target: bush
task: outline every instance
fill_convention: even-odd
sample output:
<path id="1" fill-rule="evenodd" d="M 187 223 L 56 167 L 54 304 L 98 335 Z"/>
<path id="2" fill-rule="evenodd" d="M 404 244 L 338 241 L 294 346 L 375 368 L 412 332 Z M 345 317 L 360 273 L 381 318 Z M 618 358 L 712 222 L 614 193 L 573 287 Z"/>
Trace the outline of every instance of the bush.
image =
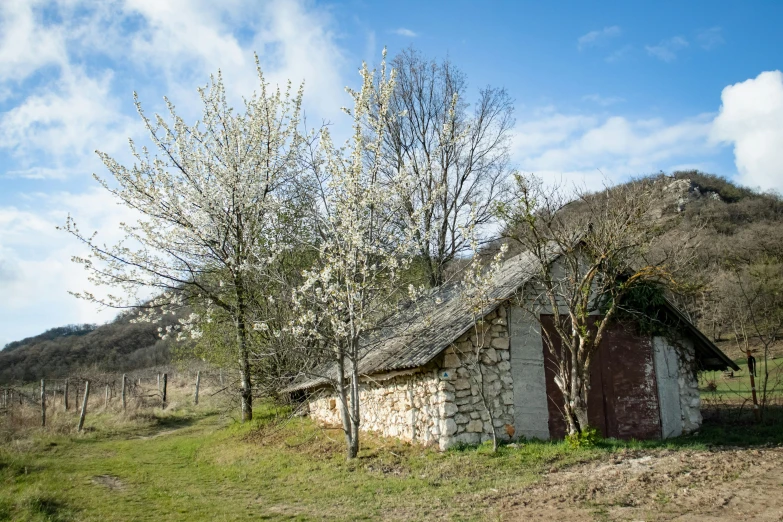
<path id="1" fill-rule="evenodd" d="M 567 435 L 565 441 L 573 448 L 588 448 L 596 446 L 602 438 L 600 432 L 595 428 L 588 426 L 580 432 L 572 435 Z"/>

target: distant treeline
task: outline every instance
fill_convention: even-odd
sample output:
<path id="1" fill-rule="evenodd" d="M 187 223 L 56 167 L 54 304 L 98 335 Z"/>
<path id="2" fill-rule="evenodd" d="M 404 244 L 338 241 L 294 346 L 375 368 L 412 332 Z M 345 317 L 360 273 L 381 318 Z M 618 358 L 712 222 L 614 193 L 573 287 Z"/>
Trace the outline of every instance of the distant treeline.
<path id="1" fill-rule="evenodd" d="M 171 341 L 160 340 L 157 327 L 167 324 L 133 323 L 131 314 L 122 314 L 112 322 L 99 326 L 91 324 L 69 325 L 50 329 L 39 335 L 7 344 L 0 353 L 0 384 L 34 381 L 43 378 L 57 378 L 66 377 L 83 368 L 96 368 L 102 371 L 130 371 L 169 363 L 171 359 L 170 348 Z M 169 316 L 169 321 L 175 320 Z"/>

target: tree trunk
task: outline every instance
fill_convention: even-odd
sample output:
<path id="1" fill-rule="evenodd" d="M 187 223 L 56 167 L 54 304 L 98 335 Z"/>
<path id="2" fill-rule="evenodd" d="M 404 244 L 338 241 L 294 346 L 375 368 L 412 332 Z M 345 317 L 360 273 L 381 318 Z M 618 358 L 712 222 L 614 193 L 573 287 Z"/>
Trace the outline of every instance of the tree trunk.
<path id="1" fill-rule="evenodd" d="M 165 409 L 167 404 L 167 373 L 163 373 L 162 388 L 162 408 Z"/>
<path id="2" fill-rule="evenodd" d="M 239 362 L 240 368 L 241 392 L 241 422 L 252 421 L 252 385 L 250 373 L 249 350 L 247 343 L 246 305 L 244 297 L 243 284 L 241 277 L 239 275 L 235 280 L 235 285 L 237 289 L 237 315 L 236 320 L 237 338 L 240 358 Z"/>
<path id="3" fill-rule="evenodd" d="M 358 456 L 359 448 L 359 429 L 360 425 L 359 410 L 359 404 L 358 381 L 357 376 L 353 374 L 351 381 L 351 419 L 351 443 L 349 447 L 349 458 L 354 458 Z"/>
<path id="4" fill-rule="evenodd" d="M 339 355 L 337 362 L 338 367 L 337 386 L 337 391 L 343 429 L 346 441 L 346 459 L 352 459 L 355 455 L 352 450 L 354 447 L 354 441 L 350 410 L 349 409 L 349 400 L 346 392 L 345 375 L 345 355 Z"/>
<path id="5" fill-rule="evenodd" d="M 564 400 L 564 415 L 568 430 L 569 435 L 581 434 L 589 425 L 588 416 L 588 406 L 587 399 L 589 388 L 585 379 L 589 379 L 589 371 L 577 363 L 576 365 L 571 367 L 571 371 L 570 380 L 571 386 L 561 390 Z"/>
<path id="6" fill-rule="evenodd" d="M 197 374 L 195 387 L 194 402 L 195 405 L 198 405 L 199 397 L 200 377 L 200 371 L 198 371 Z"/>
<path id="7" fill-rule="evenodd" d="M 252 421 L 252 385 L 250 375 L 250 368 L 246 334 L 244 322 L 241 319 L 237 321 L 237 334 L 239 347 L 240 357 L 239 363 L 240 367 L 241 393 L 241 422 Z"/>

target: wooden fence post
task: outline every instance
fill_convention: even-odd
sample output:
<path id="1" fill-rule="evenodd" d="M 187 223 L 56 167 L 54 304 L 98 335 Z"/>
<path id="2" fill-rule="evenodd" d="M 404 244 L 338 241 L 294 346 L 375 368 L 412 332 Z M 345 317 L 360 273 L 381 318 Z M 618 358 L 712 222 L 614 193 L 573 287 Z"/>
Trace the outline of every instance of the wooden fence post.
<path id="1" fill-rule="evenodd" d="M 125 373 L 124 375 L 123 373 L 122 378 L 121 398 L 122 404 L 122 408 L 124 412 L 126 408 L 126 382 L 127 378 Z"/>
<path id="2" fill-rule="evenodd" d="M 194 400 L 195 405 L 198 405 L 199 396 L 200 378 L 200 371 L 197 372 L 195 391 Z"/>
<path id="3" fill-rule="evenodd" d="M 167 373 L 163 373 L 162 394 L 162 407 L 164 410 L 166 406 L 167 394 Z"/>
<path id="4" fill-rule="evenodd" d="M 159 394 L 162 393 L 161 386 L 161 375 L 159 372 L 157 375 L 157 386 Z"/>
<path id="5" fill-rule="evenodd" d="M 105 389 L 105 409 L 108 408 L 109 396 L 109 386 L 110 385 L 106 384 Z"/>
<path id="6" fill-rule="evenodd" d="M 89 390 L 90 382 L 85 380 L 85 388 L 83 402 L 79 420 L 77 431 L 81 432 L 83 428 L 86 414 L 89 394 Z"/>
<path id="7" fill-rule="evenodd" d="M 68 402 L 69 386 L 69 380 L 67 379 L 65 380 L 64 393 L 64 410 L 68 412 L 69 406 Z"/>
<path id="8" fill-rule="evenodd" d="M 222 368 L 220 368 L 219 371 L 219 375 L 220 385 L 223 386 L 223 377 Z"/>
<path id="9" fill-rule="evenodd" d="M 41 394 L 41 426 L 44 427 L 46 426 L 46 406 L 45 385 L 45 381 L 43 378 L 41 381 L 40 396 Z"/>

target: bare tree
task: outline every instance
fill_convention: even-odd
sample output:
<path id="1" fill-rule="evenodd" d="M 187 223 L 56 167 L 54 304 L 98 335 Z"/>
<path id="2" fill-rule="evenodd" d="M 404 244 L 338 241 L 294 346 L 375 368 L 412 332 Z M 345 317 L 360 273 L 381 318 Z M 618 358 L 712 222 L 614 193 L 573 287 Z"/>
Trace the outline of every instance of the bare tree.
<path id="1" fill-rule="evenodd" d="M 406 49 L 391 61 L 397 76 L 390 108 L 394 116 L 387 121 L 388 130 L 383 142 L 386 165 L 383 171 L 389 178 L 403 168 L 409 168 L 415 180 L 400 210 L 404 215 L 400 217 L 401 227 L 413 222 L 417 247 L 430 286 L 439 286 L 446 280 L 445 270 L 449 262 L 469 250 L 469 239 L 463 235 L 460 226 L 468 221 L 468 212 L 475 211 L 474 221 L 479 228 L 493 220 L 492 203 L 502 196 L 500 186 L 508 171 L 510 132 L 514 124 L 512 100 L 504 89 L 488 87 L 479 90 L 477 100 L 472 109 L 468 103 L 468 85 L 465 75 L 447 59 L 440 62 L 430 61 L 413 49 Z"/>
<path id="2" fill-rule="evenodd" d="M 734 285 L 732 289 L 724 289 L 724 306 L 738 346 L 748 356 L 748 370 L 751 375 L 752 390 L 754 406 L 758 410 L 756 415 L 759 420 L 763 419 L 770 399 L 770 383 L 774 389 L 781 383 L 780 371 L 771 376 L 769 367 L 770 351 L 772 347 L 783 335 L 783 263 L 775 257 L 764 255 L 752 263 L 744 264 L 731 263 L 730 271 Z M 756 363 L 752 354 L 751 341 L 761 348 L 761 364 Z M 761 398 L 759 409 L 754 377 L 760 372 Z"/>
<path id="3" fill-rule="evenodd" d="M 692 261 L 695 244 L 692 236 L 684 236 L 675 241 L 663 240 L 658 221 L 663 183 L 652 180 L 641 180 L 593 194 L 580 191 L 569 193 L 557 186 L 548 187 L 534 177 L 527 178 L 517 175 L 513 204 L 499 205 L 498 210 L 505 223 L 504 236 L 532 254 L 536 260 L 535 284 L 527 286 L 519 303 L 538 323 L 545 343 L 557 367 L 556 383 L 564 398 L 564 417 L 570 434 L 579 434 L 588 426 L 587 399 L 590 386 L 590 366 L 608 326 L 624 308 L 626 298 L 640 288 L 674 289 L 679 285 L 678 272 Z M 552 327 L 546 327 L 545 322 L 550 314 Z"/>

